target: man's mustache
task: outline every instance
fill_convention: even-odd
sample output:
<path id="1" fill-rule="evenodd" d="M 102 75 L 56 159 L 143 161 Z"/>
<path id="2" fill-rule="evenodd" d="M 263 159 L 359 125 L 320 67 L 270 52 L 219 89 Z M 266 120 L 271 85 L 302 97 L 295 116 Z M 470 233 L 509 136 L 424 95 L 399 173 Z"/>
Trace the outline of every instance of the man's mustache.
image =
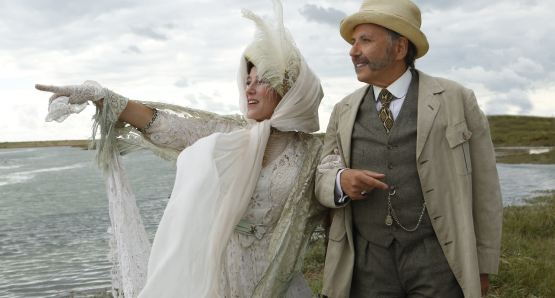
<path id="1" fill-rule="evenodd" d="M 354 58 L 353 63 L 356 69 L 356 64 L 361 63 L 365 63 L 370 64 L 370 62 L 367 58 L 363 57 L 360 57 L 355 59 Z"/>

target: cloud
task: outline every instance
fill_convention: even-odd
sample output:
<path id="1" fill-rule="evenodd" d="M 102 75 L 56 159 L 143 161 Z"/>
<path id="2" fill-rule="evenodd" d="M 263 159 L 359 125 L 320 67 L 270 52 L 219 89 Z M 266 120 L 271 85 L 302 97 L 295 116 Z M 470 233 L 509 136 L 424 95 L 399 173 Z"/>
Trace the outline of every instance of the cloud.
<path id="1" fill-rule="evenodd" d="M 108 0 L 86 1 L 62 0 L 0 1 L 0 127 L 8 128 L 0 137 L 0 141 L 13 141 L 86 138 L 89 133 L 91 110 L 89 115 L 72 116 L 62 124 L 44 123 L 47 96 L 31 88 L 36 83 L 65 85 L 78 84 L 88 79 L 94 80 L 106 87 L 132 99 L 182 104 L 219 113 L 238 113 L 236 73 L 240 55 L 251 41 L 254 31 L 254 23 L 241 17 L 240 9 L 244 7 L 264 16 L 273 15 L 270 1 L 246 0 L 217 1 L 213 0 L 194 1 L 166 0 L 163 5 L 153 0 Z M 479 103 L 487 113 L 508 113 L 553 116 L 555 107 L 550 100 L 555 91 L 555 42 L 554 1 L 498 0 L 485 1 L 475 0 L 414 0 L 423 13 L 422 29 L 430 43 L 430 52 L 416 63 L 417 68 L 430 75 L 451 79 L 475 90 Z M 348 94 L 363 86 L 356 78 L 349 55 L 350 46 L 339 36 L 339 23 L 342 18 L 359 10 L 362 0 L 329 0 L 322 2 L 283 1 L 284 21 L 310 67 L 320 77 L 326 96 L 320 107 L 321 130 L 325 130 L 333 106 Z M 27 102 L 38 109 L 34 112 L 22 107 L 12 110 L 13 100 Z"/>
<path id="2" fill-rule="evenodd" d="M 192 93 L 185 95 L 185 99 L 189 101 L 193 106 L 197 106 L 198 104 L 198 100 L 197 102 L 195 94 L 190 94 Z"/>
<path id="3" fill-rule="evenodd" d="M 529 80 L 525 77 L 518 74 L 512 69 L 508 67 L 498 71 L 494 70 L 486 70 L 482 65 L 469 68 L 461 68 L 453 69 L 449 77 L 453 78 L 456 81 L 465 85 L 480 84 L 485 86 L 489 90 L 499 92 L 506 92 L 510 89 L 518 88 L 519 89 L 526 89 L 529 85 Z"/>
<path id="4" fill-rule="evenodd" d="M 338 26 L 342 19 L 346 18 L 348 16 L 343 12 L 335 9 L 331 7 L 327 9 L 323 8 L 324 7 L 319 7 L 313 4 L 305 4 L 303 8 L 299 10 L 300 14 L 304 16 L 308 21 L 316 22 L 322 24 L 327 24 L 333 26 Z"/>
<path id="5" fill-rule="evenodd" d="M 126 49 L 129 51 L 140 54 L 141 53 L 143 52 L 135 45 L 131 45 Z"/>
<path id="6" fill-rule="evenodd" d="M 20 125 L 30 130 L 36 129 L 40 120 L 38 111 L 36 106 L 28 104 L 15 104 L 12 109 L 20 114 L 19 121 L 19 125 Z"/>
<path id="7" fill-rule="evenodd" d="M 199 108 L 204 110 L 213 112 L 221 114 L 232 114 L 239 113 L 239 109 L 238 105 L 234 99 L 232 104 L 217 98 L 221 98 L 221 93 L 217 90 L 215 90 L 212 95 L 207 94 L 202 92 L 198 92 L 197 94 L 188 94 L 184 97 L 192 104 L 192 107 Z"/>
<path id="8" fill-rule="evenodd" d="M 151 28 L 147 27 L 141 27 L 143 28 L 131 26 L 133 27 L 131 27 L 133 33 L 137 35 L 147 37 L 156 40 L 160 41 L 164 41 L 168 40 L 168 37 L 163 34 L 156 31 Z"/>
<path id="9" fill-rule="evenodd" d="M 189 86 L 188 79 L 186 77 L 182 77 L 174 83 L 175 86 L 183 88 L 183 87 L 187 87 Z"/>
<path id="10" fill-rule="evenodd" d="M 512 63 L 512 67 L 511 68 L 516 72 L 525 75 L 529 75 L 540 74 L 544 73 L 544 68 L 541 64 L 530 59 L 525 57 L 519 57 L 516 62 Z"/>
<path id="11" fill-rule="evenodd" d="M 218 113 L 225 114 L 232 114 L 239 113 L 239 108 L 237 104 L 230 104 L 224 103 L 210 99 L 205 99 L 204 102 L 206 109 L 206 110 L 211 111 Z"/>
<path id="12" fill-rule="evenodd" d="M 533 107 L 530 99 L 528 95 L 517 89 L 512 89 L 508 93 L 496 96 L 487 102 L 486 107 L 488 114 L 527 114 Z"/>
<path id="13" fill-rule="evenodd" d="M 462 10 L 466 12 L 474 12 L 483 10 L 487 10 L 489 6 L 496 5 L 508 1 L 502 0 L 490 0 L 486 2 L 479 0 L 452 0 L 448 1 L 440 0 L 419 0 L 415 2 L 423 12 L 433 10 L 451 10 L 455 9 Z M 535 0 L 521 0 L 517 2 L 515 1 L 509 1 L 518 3 L 518 8 L 522 10 L 531 8 L 539 5 L 539 2 Z"/>

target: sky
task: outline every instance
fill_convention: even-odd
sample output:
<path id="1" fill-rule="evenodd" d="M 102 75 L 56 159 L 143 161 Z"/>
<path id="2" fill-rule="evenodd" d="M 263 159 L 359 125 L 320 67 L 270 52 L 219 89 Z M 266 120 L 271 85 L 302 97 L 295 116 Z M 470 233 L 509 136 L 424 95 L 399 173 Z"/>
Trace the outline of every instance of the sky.
<path id="1" fill-rule="evenodd" d="M 241 8 L 247 8 L 261 15 L 273 15 L 271 0 L 179 0 L 0 0 L 0 142 L 86 139 L 90 137 L 94 109 L 91 105 L 80 114 L 71 116 L 62 123 L 45 122 L 49 94 L 33 89 L 36 83 L 54 85 L 76 85 L 88 80 L 95 80 L 105 87 L 131 99 L 171 103 L 223 114 L 239 113 L 236 75 L 242 52 L 254 35 L 253 22 L 242 17 Z M 413 0 L 422 10 L 422 29 L 430 44 L 430 51 L 416 62 L 416 68 L 430 75 L 454 80 L 475 91 L 481 109 L 488 115 L 504 114 L 555 117 L 555 0 Z M 340 100 L 364 84 L 357 81 L 349 55 L 350 45 L 339 36 L 339 23 L 343 18 L 358 11 L 362 1 L 328 0 L 282 0 L 285 26 L 289 29 L 307 62 L 320 78 L 325 95 L 319 110 L 321 131 L 325 131 L 333 107 Z"/>

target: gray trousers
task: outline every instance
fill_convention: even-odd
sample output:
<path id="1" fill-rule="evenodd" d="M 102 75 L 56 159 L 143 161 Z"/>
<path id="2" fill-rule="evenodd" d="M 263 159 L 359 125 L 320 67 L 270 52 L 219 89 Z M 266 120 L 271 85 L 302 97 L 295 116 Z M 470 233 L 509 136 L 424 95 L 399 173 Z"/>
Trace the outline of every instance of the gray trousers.
<path id="1" fill-rule="evenodd" d="M 404 247 L 398 241 L 394 241 L 390 246 L 386 248 L 370 243 L 356 232 L 354 241 L 355 251 L 355 260 L 350 294 L 350 298 L 372 298 L 393 297 L 398 298 L 435 297 L 464 298 L 463 292 L 449 266 L 439 243 L 435 235 Z"/>

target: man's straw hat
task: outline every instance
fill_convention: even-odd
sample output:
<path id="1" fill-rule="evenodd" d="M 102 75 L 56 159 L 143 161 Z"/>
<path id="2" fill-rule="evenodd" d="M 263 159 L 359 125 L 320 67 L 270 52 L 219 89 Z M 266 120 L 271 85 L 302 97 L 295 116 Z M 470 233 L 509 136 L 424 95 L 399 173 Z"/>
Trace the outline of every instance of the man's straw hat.
<path id="1" fill-rule="evenodd" d="M 416 47 L 417 51 L 416 58 L 420 58 L 426 54 L 429 48 L 429 45 L 426 37 L 420 29 L 421 25 L 421 13 L 418 7 L 414 3 L 409 0 L 364 0 L 359 11 L 349 16 L 342 21 L 340 25 L 340 35 L 350 44 L 354 32 L 354 28 L 359 24 L 370 23 L 376 24 L 385 27 L 402 35 L 411 41 Z"/>

